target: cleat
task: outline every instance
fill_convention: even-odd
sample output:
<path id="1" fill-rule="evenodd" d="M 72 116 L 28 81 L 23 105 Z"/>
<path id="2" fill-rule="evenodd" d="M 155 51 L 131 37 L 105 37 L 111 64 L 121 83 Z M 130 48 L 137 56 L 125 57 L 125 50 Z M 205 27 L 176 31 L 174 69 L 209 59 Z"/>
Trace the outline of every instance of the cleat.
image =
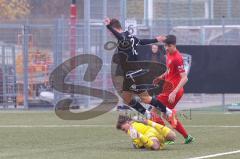
<path id="1" fill-rule="evenodd" d="M 190 135 L 188 135 L 185 139 L 184 144 L 189 144 L 195 141 L 195 138 Z"/>

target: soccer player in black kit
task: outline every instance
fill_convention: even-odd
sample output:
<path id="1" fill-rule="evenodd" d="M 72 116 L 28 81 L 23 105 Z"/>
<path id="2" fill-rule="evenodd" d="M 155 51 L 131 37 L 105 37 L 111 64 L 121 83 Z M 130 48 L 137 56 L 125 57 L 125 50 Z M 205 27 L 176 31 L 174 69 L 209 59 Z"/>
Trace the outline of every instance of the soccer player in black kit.
<path id="1" fill-rule="evenodd" d="M 154 39 L 139 39 L 131 34 L 130 33 L 129 31 L 123 31 L 123 30 L 120 23 L 118 19 L 113 19 L 105 18 L 104 23 L 108 29 L 115 37 L 118 41 L 117 52 L 118 50 L 118 53 L 124 52 L 127 56 L 127 60 L 130 61 L 137 61 L 138 54 L 137 49 L 138 45 L 145 45 L 154 43 L 161 42 L 164 40 L 164 36 L 158 36 Z M 131 90 L 129 85 L 126 81 L 126 79 L 124 78 L 123 83 L 122 94 L 123 92 L 122 97 L 124 101 L 124 103 L 130 106 L 142 114 L 151 119 L 151 113 L 143 107 L 143 105 L 133 97 L 136 95 L 140 97 L 141 101 L 141 102 L 152 105 L 153 106 L 157 108 L 162 112 L 166 114 L 166 115 L 170 121 L 174 121 L 175 115 L 172 111 L 165 106 L 154 97 L 150 96 L 147 91 L 136 92 L 132 90 Z M 123 71 L 124 76 L 126 76 L 126 72 Z"/>

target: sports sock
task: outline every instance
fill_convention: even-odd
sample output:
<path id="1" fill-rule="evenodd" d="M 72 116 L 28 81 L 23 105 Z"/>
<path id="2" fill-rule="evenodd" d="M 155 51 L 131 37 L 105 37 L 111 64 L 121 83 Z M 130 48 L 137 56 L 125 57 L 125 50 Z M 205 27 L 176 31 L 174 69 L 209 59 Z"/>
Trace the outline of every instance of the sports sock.
<path id="1" fill-rule="evenodd" d="M 133 100 L 128 104 L 137 111 L 144 115 L 146 111 L 146 108 L 143 107 L 143 105 L 135 100 Z"/>
<path id="2" fill-rule="evenodd" d="M 167 109 L 166 111 L 166 106 L 165 106 L 159 101 L 154 97 L 152 97 L 152 99 L 150 103 L 152 105 L 159 109 L 161 110 L 159 111 L 166 113 Z"/>
<path id="3" fill-rule="evenodd" d="M 186 130 L 183 126 L 181 122 L 178 120 L 177 119 L 177 124 L 175 130 L 177 130 L 185 139 L 188 135 L 188 134 Z"/>
<path id="4" fill-rule="evenodd" d="M 169 116 L 172 114 L 172 110 L 166 107 L 166 115 Z"/>
<path id="5" fill-rule="evenodd" d="M 159 124 L 165 126 L 165 124 L 160 115 L 156 112 L 151 112 L 151 116 L 150 120 Z"/>

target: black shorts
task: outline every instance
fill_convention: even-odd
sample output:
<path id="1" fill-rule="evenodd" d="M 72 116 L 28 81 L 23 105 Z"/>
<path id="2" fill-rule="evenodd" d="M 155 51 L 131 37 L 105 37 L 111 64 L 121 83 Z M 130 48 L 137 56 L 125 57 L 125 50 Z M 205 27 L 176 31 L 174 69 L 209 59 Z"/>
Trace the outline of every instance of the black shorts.
<path id="1" fill-rule="evenodd" d="M 133 89 L 133 85 L 134 87 L 135 83 L 129 79 L 124 78 L 122 86 L 122 91 L 126 91 L 135 93 L 136 94 L 140 94 L 144 92 L 146 91 L 144 90 L 139 90 L 141 91 Z"/>

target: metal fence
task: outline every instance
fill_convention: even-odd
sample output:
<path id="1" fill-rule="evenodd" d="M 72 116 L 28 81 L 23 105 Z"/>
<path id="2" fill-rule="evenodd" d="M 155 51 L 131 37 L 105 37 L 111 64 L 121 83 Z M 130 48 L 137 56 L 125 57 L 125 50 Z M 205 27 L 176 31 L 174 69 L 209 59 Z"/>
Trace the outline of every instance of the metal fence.
<path id="1" fill-rule="evenodd" d="M 115 1 L 111 0 L 85 0 L 83 8 L 84 10 L 84 18 L 78 20 L 76 25 L 70 25 L 70 20 L 65 18 L 61 18 L 54 20 L 38 21 L 40 20 L 29 20 L 24 22 L 11 24 L 0 24 L 0 58 L 1 64 L 0 77 L 2 80 L 0 87 L 0 107 L 5 108 L 52 107 L 58 100 L 64 97 L 72 96 L 76 99 L 76 103 L 84 103 L 83 105 L 87 107 L 98 102 L 98 99 L 77 94 L 72 95 L 55 91 L 49 87 L 49 76 L 52 70 L 58 66 L 67 59 L 75 55 L 88 53 L 96 55 L 103 60 L 103 66 L 97 78 L 94 82 L 89 82 L 82 80 L 86 67 L 83 65 L 71 72 L 65 82 L 107 90 L 114 92 L 113 85 L 111 79 L 111 72 L 110 68 L 112 55 L 110 51 L 104 50 L 104 45 L 108 40 L 113 40 L 102 23 L 102 19 L 107 16 L 119 18 L 124 26 L 131 25 L 136 25 L 135 35 L 141 38 L 153 37 L 159 34 L 165 34 L 172 33 L 177 35 L 178 39 L 178 44 L 195 45 L 239 45 L 240 39 L 240 18 L 239 13 L 236 13 L 236 7 L 240 7 L 240 2 L 236 1 L 228 2 L 226 7 L 222 7 L 223 14 L 221 17 L 217 7 L 225 4 L 225 1 L 201 0 L 194 1 L 190 0 L 173 1 L 167 0 L 142 0 L 141 1 L 128 0 Z M 191 94 L 184 97 L 181 109 L 191 106 L 195 103 L 197 106 L 223 105 L 227 103 L 238 103 L 240 100 L 239 96 L 229 96 L 217 95 L 216 102 L 212 101 L 211 96 L 205 95 L 195 95 Z M 136 7 L 142 8 L 142 10 L 136 9 Z M 73 30 L 75 30 L 75 34 L 71 34 Z M 239 6 L 235 5 L 239 3 Z"/>

